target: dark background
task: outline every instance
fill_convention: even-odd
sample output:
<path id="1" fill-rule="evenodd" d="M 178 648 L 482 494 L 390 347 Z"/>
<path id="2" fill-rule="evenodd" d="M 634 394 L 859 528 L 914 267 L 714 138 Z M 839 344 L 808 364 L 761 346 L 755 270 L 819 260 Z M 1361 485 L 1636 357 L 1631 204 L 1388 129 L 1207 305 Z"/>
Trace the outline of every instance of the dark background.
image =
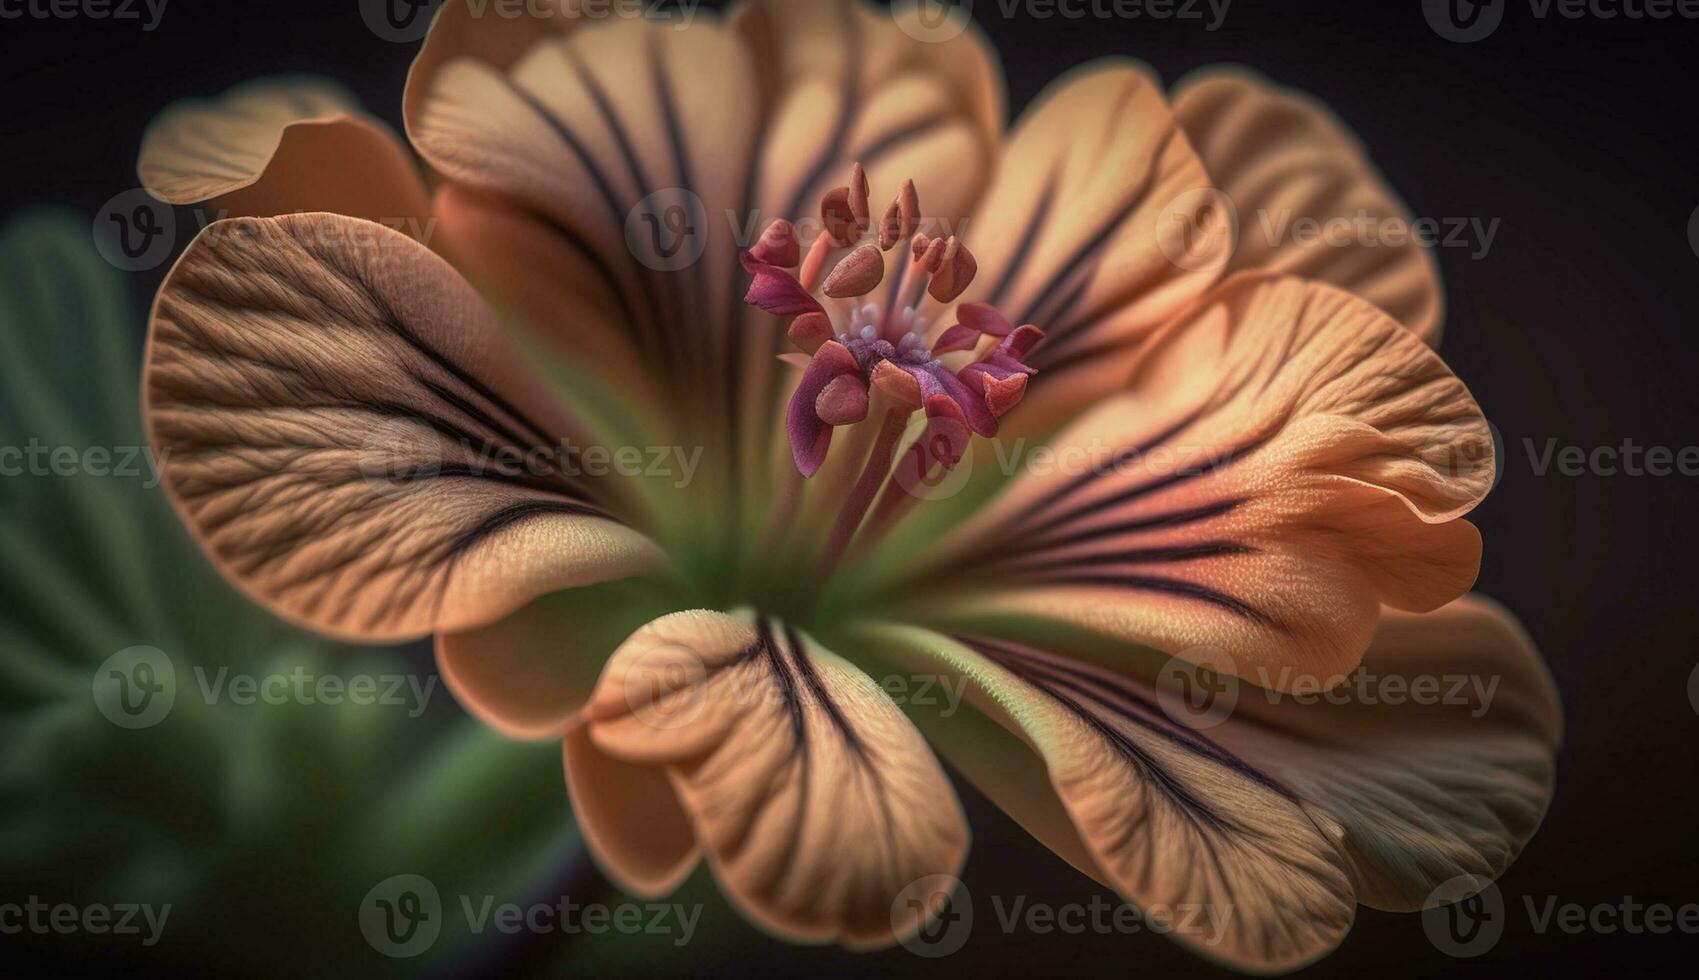
<path id="1" fill-rule="evenodd" d="M 1690 700 L 1695 534 L 1690 477 L 1537 474 L 1527 446 L 1699 445 L 1692 362 L 1699 319 L 1699 261 L 1688 225 L 1699 203 L 1695 21 L 1535 17 L 1526 0 L 1512 0 L 1497 33 L 1478 44 L 1453 44 L 1429 30 L 1418 0 L 1234 0 L 1218 32 L 1198 21 L 1004 18 L 997 0 L 978 0 L 976 18 L 1000 50 L 1017 113 L 1052 77 L 1091 57 L 1114 54 L 1144 58 L 1170 83 L 1195 66 L 1238 61 L 1321 97 L 1352 125 L 1418 217 L 1501 219 L 1489 253 L 1477 259 L 1472 248 L 1437 249 L 1451 305 L 1441 350 L 1504 436 L 1503 482 L 1475 515 L 1487 542 L 1479 589 L 1503 601 L 1524 620 L 1559 678 L 1568 724 L 1556 795 L 1545 825 L 1499 885 L 1511 910 L 1504 940 L 1478 961 L 1455 962 L 1427 943 L 1418 918 L 1363 910 L 1353 934 L 1310 975 L 1481 975 L 1510 966 L 1548 972 L 1640 972 L 1692 948 L 1693 937 L 1533 933 L 1522 902 L 1699 902 L 1698 714 Z M 399 128 L 400 93 L 414 46 L 381 41 L 364 27 L 355 0 L 273 3 L 171 0 L 156 31 L 144 34 L 137 21 L 3 20 L 0 215 L 37 203 L 68 204 L 91 216 L 111 195 L 137 185 L 133 163 L 144 127 L 156 110 L 181 97 L 211 95 L 252 76 L 309 69 L 353 86 L 371 110 Z M 1044 975 L 1090 969 L 1153 975 L 1218 972 L 1167 942 L 1148 936 L 1008 935 L 983 927 L 943 968 Z M 1084 901 L 1094 888 L 967 790 L 976 843 L 964 879 L 974 894 L 1029 894 L 1036 901 Z M 788 947 L 749 936 L 734 962 L 786 972 L 929 974 L 940 966 L 899 949 L 870 957 Z M 132 275 L 139 312 L 162 272 Z"/>

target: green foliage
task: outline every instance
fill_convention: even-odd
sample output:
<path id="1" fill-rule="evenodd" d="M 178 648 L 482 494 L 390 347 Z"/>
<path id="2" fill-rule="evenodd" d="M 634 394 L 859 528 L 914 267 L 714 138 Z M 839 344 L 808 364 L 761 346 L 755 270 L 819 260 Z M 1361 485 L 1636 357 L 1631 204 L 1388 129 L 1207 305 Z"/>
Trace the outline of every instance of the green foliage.
<path id="1" fill-rule="evenodd" d="M 96 255 L 85 220 L 62 212 L 38 211 L 15 218 L 0 233 L 0 446 L 20 450 L 0 459 L 0 894 L 4 900 L 173 906 L 159 943 L 147 948 L 133 937 L 27 933 L 7 939 L 46 957 L 86 957 L 103 944 L 130 962 L 246 973 L 410 974 L 474 956 L 491 935 L 472 936 L 451 908 L 462 894 L 525 902 L 566 868 L 582 868 L 582 850 L 570 825 L 558 744 L 518 745 L 489 732 L 460 712 L 438 680 L 428 649 L 343 649 L 285 626 L 239 596 L 211 569 L 171 513 L 140 429 L 140 320 L 120 276 Z M 386 959 L 365 941 L 357 912 L 369 889 L 398 873 L 422 874 L 436 883 L 447 913 L 441 938 L 417 959 Z M 105 660 L 137 645 L 161 650 L 174 669 L 176 696 L 164 719 L 148 727 L 122 728 L 101 712 L 94 693 Z M 404 677 L 431 692 L 424 702 L 354 704 L 346 696 L 237 703 L 228 686 L 231 677 L 359 677 Z"/>

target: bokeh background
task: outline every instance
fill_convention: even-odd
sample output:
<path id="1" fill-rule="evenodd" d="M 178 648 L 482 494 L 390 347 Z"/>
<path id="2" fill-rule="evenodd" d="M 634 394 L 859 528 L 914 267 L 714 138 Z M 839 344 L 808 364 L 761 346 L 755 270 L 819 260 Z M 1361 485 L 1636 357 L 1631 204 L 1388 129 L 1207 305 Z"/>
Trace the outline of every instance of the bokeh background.
<path id="1" fill-rule="evenodd" d="M 1236 61 L 1324 99 L 1350 124 L 1417 216 L 1498 223 L 1490 246 L 1437 249 L 1451 305 L 1441 350 L 1502 434 L 1503 481 L 1475 515 L 1488 544 L 1479 587 L 1518 613 L 1550 662 L 1563 694 L 1569 732 L 1545 826 L 1499 885 L 1513 912 L 1502 940 L 1482 958 L 1457 962 L 1426 941 L 1419 918 L 1363 911 L 1345 946 L 1307 972 L 1316 976 L 1488 975 L 1512 966 L 1548 974 L 1640 973 L 1692 949 L 1693 937 L 1533 931 L 1522 902 L 1699 902 L 1699 710 L 1694 699 L 1695 481 L 1676 476 L 1539 473 L 1528 448 L 1699 445 L 1694 333 L 1699 329 L 1697 20 L 1538 16 L 1525 0 L 1513 0 L 1490 38 L 1459 45 L 1431 30 L 1419 0 L 1232 0 L 1218 30 L 1203 20 L 1035 17 L 1032 5 L 979 0 L 973 15 L 1001 52 L 1016 112 L 1060 72 L 1099 55 L 1138 56 L 1171 82 L 1197 66 Z M 450 892 L 618 901 L 576 844 L 554 747 L 515 746 L 479 729 L 440 688 L 422 715 L 319 705 L 257 711 L 182 699 L 165 723 L 138 733 L 116 729 L 93 709 L 88 677 L 107 655 L 138 643 L 169 650 L 179 668 L 432 675 L 428 649 L 344 651 L 296 634 L 241 603 L 186 544 L 156 492 L 131 479 L 0 479 L 0 901 L 173 901 L 175 910 L 159 947 L 58 936 L 0 936 L 0 960 L 37 969 L 161 972 L 203 966 L 224 974 L 447 974 L 496 968 L 548 975 L 793 974 L 922 976 L 944 969 L 1025 976 L 1098 971 L 1158 976 L 1220 973 L 1158 937 L 976 931 L 965 949 L 939 964 L 898 949 L 868 956 L 778 945 L 742 923 L 700 872 L 674 900 L 705 905 L 694 939 L 680 948 L 667 937 L 448 936 L 420 960 L 384 960 L 363 941 L 352 911 L 371 884 L 400 871 L 424 873 Z M 117 19 L 0 19 L 0 171 L 0 444 L 135 445 L 134 390 L 145 307 L 166 267 L 126 274 L 99 260 L 90 226 L 105 201 L 137 184 L 133 164 L 144 126 L 160 107 L 265 74 L 309 70 L 341 80 L 395 127 L 412 47 L 374 36 L 353 0 L 294 0 L 286 5 L 170 0 L 155 30 Z M 1101 894 L 964 786 L 976 844 L 963 877 L 970 891 L 1062 904 Z"/>

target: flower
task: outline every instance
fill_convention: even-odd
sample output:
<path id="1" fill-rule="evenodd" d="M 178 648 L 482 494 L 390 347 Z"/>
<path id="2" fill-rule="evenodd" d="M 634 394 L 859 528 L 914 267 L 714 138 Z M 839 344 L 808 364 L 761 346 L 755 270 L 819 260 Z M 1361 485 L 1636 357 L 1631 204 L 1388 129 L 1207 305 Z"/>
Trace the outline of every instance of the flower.
<path id="1" fill-rule="evenodd" d="M 864 949 L 906 938 L 935 910 L 935 882 L 961 868 L 969 831 L 934 749 L 1045 844 L 1209 957 L 1249 970 L 1291 969 L 1337 946 L 1360 905 L 1414 911 L 1457 876 L 1496 877 L 1535 830 L 1549 800 L 1561 718 L 1549 676 L 1513 617 L 1469 590 L 1482 543 L 1466 516 L 1493 482 L 1491 433 L 1473 398 L 1433 351 L 1442 301 L 1432 260 L 1416 244 L 1321 248 L 1231 233 L 1230 214 L 1406 215 L 1339 122 L 1314 103 L 1238 70 L 1206 70 L 1166 96 L 1148 69 L 1127 60 L 1088 65 L 1057 82 L 1006 136 L 999 69 L 975 31 L 929 44 L 890 15 L 856 3 L 750 0 L 720 22 L 671 27 L 578 19 L 542 4 L 524 18 L 484 18 L 465 1 L 441 9 L 409 76 L 403 115 L 434 192 L 395 137 L 323 83 L 277 79 L 169 113 L 148 133 L 140 170 L 156 195 L 229 210 L 199 235 L 163 283 L 151 317 L 144 406 L 171 500 L 210 556 L 249 596 L 286 618 L 348 640 L 389 641 L 435 635 L 441 673 L 468 709 L 515 738 L 561 738 L 576 817 L 601 866 L 634 892 L 666 893 L 704 857 L 733 903 L 777 935 Z M 966 694 L 959 714 L 893 696 L 889 678 L 940 678 Z M 1451 677 L 1491 678 L 1490 705 L 1414 694 Z M 1193 717 L 1199 687 L 1239 692 L 1234 710 Z M 1335 696 L 1363 678 L 1397 679 L 1410 696 Z M 1225 911 L 1182 929 L 1177 908 Z"/>

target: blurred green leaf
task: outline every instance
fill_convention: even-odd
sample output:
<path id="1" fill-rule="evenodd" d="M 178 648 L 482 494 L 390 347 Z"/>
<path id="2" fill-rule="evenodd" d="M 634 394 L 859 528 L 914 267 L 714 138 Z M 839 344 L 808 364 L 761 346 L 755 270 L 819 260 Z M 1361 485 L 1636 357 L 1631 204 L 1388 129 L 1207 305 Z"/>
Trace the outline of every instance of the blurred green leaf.
<path id="1" fill-rule="evenodd" d="M 563 789 L 559 746 L 511 744 L 464 716 L 438 681 L 428 649 L 342 649 L 281 624 L 235 593 L 206 563 L 170 511 L 140 429 L 140 322 L 120 275 L 97 256 L 86 220 L 65 211 L 36 211 L 14 218 L 0 233 L 0 612 L 0 894 L 76 904 L 172 904 L 159 944 L 142 948 L 137 938 L 25 934 L 19 938 L 41 956 L 82 955 L 104 942 L 132 962 L 246 973 L 412 974 L 476 956 L 491 937 L 472 935 L 451 913 L 441 937 L 416 959 L 385 959 L 360 929 L 359 908 L 370 890 L 393 874 L 421 874 L 436 884 L 446 907 L 461 894 L 527 903 L 560 874 L 584 868 Z M 121 650 L 139 646 L 161 650 L 175 678 L 175 697 L 162 721 L 132 730 L 110 720 L 96 704 L 101 665 Z M 353 703 L 347 691 L 321 697 L 313 684 L 323 678 L 405 678 L 403 704 Z M 236 677 L 306 679 L 307 687 L 272 702 L 239 703 L 231 684 Z"/>

